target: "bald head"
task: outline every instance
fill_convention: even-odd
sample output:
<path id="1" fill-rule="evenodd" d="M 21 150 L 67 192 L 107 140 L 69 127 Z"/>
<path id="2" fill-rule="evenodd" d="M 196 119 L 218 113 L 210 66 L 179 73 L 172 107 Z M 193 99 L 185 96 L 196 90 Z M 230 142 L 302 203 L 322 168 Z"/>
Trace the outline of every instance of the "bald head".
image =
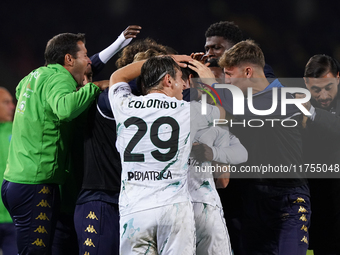
<path id="1" fill-rule="evenodd" d="M 13 121 L 13 115 L 15 107 L 14 103 L 13 102 L 13 98 L 6 88 L 2 87 L 0 87 L 0 122 L 9 122 Z"/>

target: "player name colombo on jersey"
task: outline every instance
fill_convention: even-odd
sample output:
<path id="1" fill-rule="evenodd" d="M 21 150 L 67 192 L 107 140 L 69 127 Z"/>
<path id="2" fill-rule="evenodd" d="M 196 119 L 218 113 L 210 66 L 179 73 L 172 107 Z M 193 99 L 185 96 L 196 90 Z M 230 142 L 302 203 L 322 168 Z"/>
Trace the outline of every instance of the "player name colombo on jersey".
<path id="1" fill-rule="evenodd" d="M 128 103 L 128 107 L 131 108 L 149 108 L 166 109 L 173 109 L 177 108 L 177 102 L 171 101 L 169 102 L 164 100 L 154 99 L 149 99 L 146 101 L 138 101 L 132 100 Z"/>

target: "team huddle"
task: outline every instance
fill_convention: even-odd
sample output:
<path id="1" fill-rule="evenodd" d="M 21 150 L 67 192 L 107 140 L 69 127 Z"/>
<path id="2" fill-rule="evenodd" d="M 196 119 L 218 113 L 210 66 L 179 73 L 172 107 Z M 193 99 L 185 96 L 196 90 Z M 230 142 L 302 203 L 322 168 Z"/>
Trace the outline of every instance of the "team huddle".
<path id="1" fill-rule="evenodd" d="M 111 46 L 88 58 L 84 35 L 67 33 L 55 36 L 47 44 L 45 52 L 46 65 L 33 71 L 20 82 L 16 90 L 17 105 L 15 112 L 7 163 L 1 191 L 3 202 L 15 225 L 17 254 L 105 254 L 242 255 L 256 254 L 305 255 L 310 244 L 316 254 L 334 254 L 340 250 L 333 242 L 324 241 L 337 226 L 326 232 L 321 223 L 323 214 L 316 209 L 314 225 L 312 214 L 313 198 L 313 180 L 309 184 L 306 174 L 300 172 L 281 178 L 264 178 L 258 175 L 248 175 L 246 179 L 233 179 L 233 173 L 226 171 L 198 171 L 217 165 L 222 169 L 229 169 L 230 165 L 240 166 L 265 165 L 299 165 L 317 160 L 310 150 L 311 138 L 320 132 L 336 133 L 338 114 L 336 100 L 339 77 L 339 66 L 336 60 L 326 55 L 314 55 L 307 64 L 304 79 L 307 89 L 311 91 L 312 99 L 301 99 L 309 114 L 305 116 L 297 105 L 290 104 L 282 115 L 280 96 L 276 111 L 256 119 L 292 120 L 299 125 L 288 127 L 265 122 L 259 127 L 239 126 L 215 126 L 216 120 L 233 120 L 240 123 L 253 117 L 246 97 L 252 97 L 253 107 L 263 110 L 270 109 L 274 90 L 281 94 L 283 86 L 270 66 L 266 64 L 262 50 L 253 40 L 243 40 L 242 32 L 233 22 L 223 21 L 210 25 L 206 33 L 206 52 L 180 56 L 174 49 L 159 44 L 150 38 L 129 43 L 142 29 L 138 26 L 129 26 Z M 92 81 L 113 55 L 122 50 L 116 64 L 118 68 L 107 81 Z M 236 114 L 232 90 L 219 88 L 218 83 L 231 84 L 238 87 L 244 96 L 244 114 Z M 323 188 L 335 191 L 338 184 L 325 182 Z M 309 226 L 313 226 L 325 237 L 320 239 L 317 231 L 309 233 Z M 324 153 L 320 161 L 337 162 L 328 158 L 329 153 Z M 285 93 L 287 100 L 305 96 Z M 315 195 L 315 204 L 320 205 L 323 196 Z M 206 100 L 213 91 L 219 100 Z M 324 148 L 335 142 L 328 140 Z"/>

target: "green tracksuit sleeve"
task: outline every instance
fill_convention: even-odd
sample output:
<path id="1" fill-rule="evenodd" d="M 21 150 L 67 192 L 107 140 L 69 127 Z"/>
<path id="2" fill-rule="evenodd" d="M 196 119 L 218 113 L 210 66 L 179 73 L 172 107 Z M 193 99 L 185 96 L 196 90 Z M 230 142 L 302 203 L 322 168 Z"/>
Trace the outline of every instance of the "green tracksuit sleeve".
<path id="1" fill-rule="evenodd" d="M 46 99 L 51 108 L 53 112 L 60 120 L 64 120 L 69 121 L 73 119 L 82 113 L 91 103 L 100 92 L 100 90 L 95 84 L 89 83 L 77 91 L 75 91 L 74 85 L 70 84 L 69 80 L 66 80 L 64 76 L 59 78 L 51 76 L 47 83 L 47 88 Z"/>

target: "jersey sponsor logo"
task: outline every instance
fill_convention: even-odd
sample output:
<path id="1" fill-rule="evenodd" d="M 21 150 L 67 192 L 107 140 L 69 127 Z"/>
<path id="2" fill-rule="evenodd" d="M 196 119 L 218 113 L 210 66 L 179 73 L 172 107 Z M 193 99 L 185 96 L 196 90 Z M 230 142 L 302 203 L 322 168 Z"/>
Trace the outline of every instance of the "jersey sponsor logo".
<path id="1" fill-rule="evenodd" d="M 86 218 L 93 219 L 99 220 L 98 219 L 94 212 L 90 211 L 90 212 Z"/>
<path id="2" fill-rule="evenodd" d="M 31 244 L 38 246 L 42 246 L 46 247 L 42 240 L 42 239 L 37 238 L 37 240 L 36 240 Z"/>
<path id="3" fill-rule="evenodd" d="M 29 80 L 30 82 L 33 77 L 36 79 L 41 75 L 38 70 L 36 70 L 30 73 L 31 76 Z"/>
<path id="4" fill-rule="evenodd" d="M 49 221 L 49 219 L 46 215 L 46 213 L 42 213 L 42 211 L 39 216 L 34 219 L 46 220 Z"/>
<path id="5" fill-rule="evenodd" d="M 51 193 L 48 187 L 44 186 L 38 193 L 48 194 L 52 194 Z"/>
<path id="6" fill-rule="evenodd" d="M 96 233 L 97 235 L 97 233 L 93 225 L 89 225 L 85 230 L 85 232 L 94 233 Z"/>
<path id="7" fill-rule="evenodd" d="M 133 172 L 127 172 L 128 174 L 128 181 L 133 180 L 139 181 L 152 180 L 157 181 L 155 180 L 168 179 L 172 179 L 172 176 L 171 171 L 166 171 L 168 172 L 162 171 L 147 171 L 143 172 L 139 171 L 135 171 Z"/>
<path id="8" fill-rule="evenodd" d="M 25 94 L 24 92 L 23 97 L 30 98 L 30 95 L 26 93 Z"/>
<path id="9" fill-rule="evenodd" d="M 44 233 L 48 234 L 48 233 L 44 226 L 40 226 L 39 224 L 39 227 L 33 232 Z"/>
<path id="10" fill-rule="evenodd" d="M 26 91 L 34 92 L 31 87 L 31 84 L 29 83 L 26 88 Z M 25 94 L 26 94 L 26 93 L 25 92 Z M 24 94 L 24 96 L 25 96 L 25 95 Z"/>
<path id="11" fill-rule="evenodd" d="M 42 198 L 41 202 L 36 206 L 39 207 L 37 206 L 46 207 L 52 208 L 51 207 L 48 203 L 47 200 L 43 200 Z"/>
<path id="12" fill-rule="evenodd" d="M 150 108 L 165 109 L 169 109 L 169 108 L 173 109 L 177 108 L 177 102 L 171 101 L 172 102 L 157 100 L 159 99 L 150 99 L 146 101 L 137 101 L 133 100 L 128 103 L 128 107 L 131 108 L 142 108 L 140 109 L 146 108 Z"/>
<path id="13" fill-rule="evenodd" d="M 19 105 L 18 104 L 17 112 L 22 113 L 24 113 L 26 104 L 26 101 L 21 101 Z"/>
<path id="14" fill-rule="evenodd" d="M 87 238 L 85 242 L 84 241 L 84 245 L 88 246 L 92 246 L 95 247 L 95 246 L 92 241 L 92 239 Z"/>

